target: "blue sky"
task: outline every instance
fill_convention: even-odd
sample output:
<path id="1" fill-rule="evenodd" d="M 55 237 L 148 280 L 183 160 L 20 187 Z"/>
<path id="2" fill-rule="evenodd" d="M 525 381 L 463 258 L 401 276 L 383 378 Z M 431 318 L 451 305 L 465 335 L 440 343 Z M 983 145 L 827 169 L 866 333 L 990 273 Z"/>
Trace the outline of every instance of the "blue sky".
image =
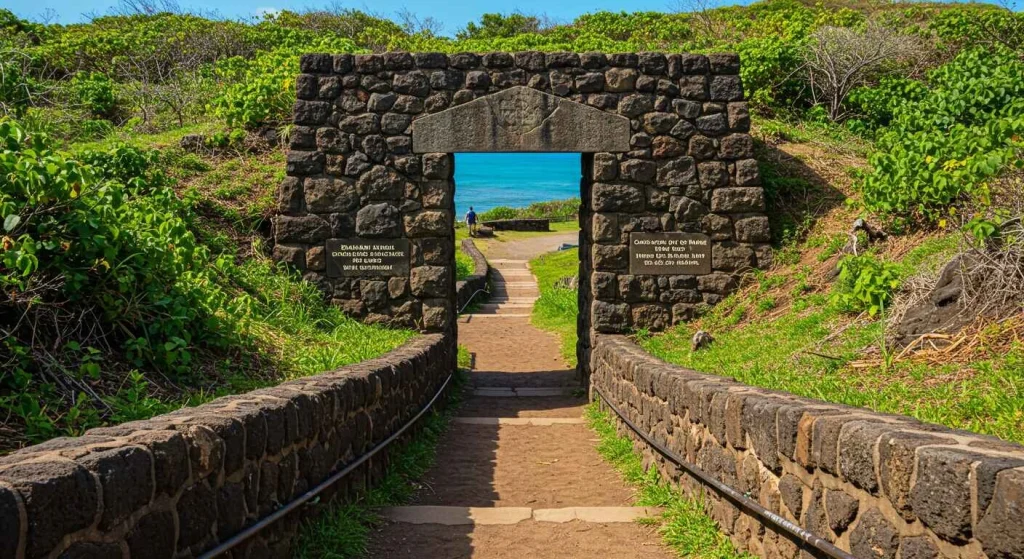
<path id="1" fill-rule="evenodd" d="M 358 0 L 341 4 L 345 7 L 364 10 L 390 17 L 405 7 L 419 17 L 432 16 L 444 25 L 445 34 L 452 34 L 470 21 L 478 20 L 483 13 L 496 11 L 507 13 L 518 10 L 529 14 L 543 14 L 559 22 L 568 22 L 580 14 L 600 10 L 623 11 L 671 11 L 679 4 L 679 0 L 566 0 L 554 2 L 547 0 L 519 0 L 496 2 L 483 2 L 468 0 Z M 119 0 L 4 0 L 1 4 L 23 18 L 38 20 L 40 15 L 46 13 L 52 14 L 51 22 L 72 23 L 86 20 L 82 14 L 107 12 Z M 182 7 L 216 11 L 223 16 L 231 18 L 251 17 L 266 10 L 283 9 L 301 10 L 305 8 L 327 5 L 331 0 L 177 0 Z"/>

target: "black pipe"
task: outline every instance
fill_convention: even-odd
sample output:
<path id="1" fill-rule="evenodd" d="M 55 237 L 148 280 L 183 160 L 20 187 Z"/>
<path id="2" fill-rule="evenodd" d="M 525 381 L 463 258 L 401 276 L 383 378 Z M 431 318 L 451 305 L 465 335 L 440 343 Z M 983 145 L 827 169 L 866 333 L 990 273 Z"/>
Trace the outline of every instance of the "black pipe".
<path id="1" fill-rule="evenodd" d="M 397 431 L 363 455 L 307 492 L 223 542 L 213 549 L 201 555 L 199 559 L 210 559 L 218 556 L 228 551 L 251 537 L 305 503 L 312 499 L 365 462 L 400 436 L 426 413 L 443 393 L 454 375 L 450 374 L 432 398 L 420 411 Z"/>
<path id="2" fill-rule="evenodd" d="M 835 559 L 857 559 L 855 556 L 839 548 L 830 542 L 822 538 L 765 508 L 739 491 L 721 482 L 652 439 L 621 412 L 605 395 L 597 386 L 591 385 L 601 398 L 631 430 L 663 456 L 684 470 L 704 484 L 713 488 L 731 500 L 738 506 L 752 513 L 776 528 L 800 540 L 826 555 Z"/>

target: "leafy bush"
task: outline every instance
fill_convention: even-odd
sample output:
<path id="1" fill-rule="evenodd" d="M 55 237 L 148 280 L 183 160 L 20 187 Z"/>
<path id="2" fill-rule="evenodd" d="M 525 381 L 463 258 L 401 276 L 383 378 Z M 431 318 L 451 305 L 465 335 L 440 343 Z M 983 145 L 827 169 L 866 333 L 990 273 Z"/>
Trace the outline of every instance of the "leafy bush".
<path id="1" fill-rule="evenodd" d="M 848 255 L 839 261 L 840 276 L 836 287 L 835 300 L 839 308 L 847 312 L 859 312 L 866 311 L 871 316 L 875 316 L 884 311 L 901 282 L 899 267 L 894 264 L 881 261 L 869 254 L 862 255 Z"/>
<path id="2" fill-rule="evenodd" d="M 246 300 L 231 298 L 209 286 L 208 251 L 196 243 L 185 218 L 186 204 L 170 189 L 162 173 L 155 169 L 157 154 L 121 145 L 107 152 L 86 152 L 78 159 L 51 149 L 45 136 L 28 136 L 14 121 L 0 123 L 0 171 L 9 181 L 0 196 L 4 235 L 0 255 L 0 284 L 10 297 L 3 305 L 6 313 L 52 313 L 57 319 L 53 328 L 67 328 L 79 312 L 100 324 L 98 335 L 121 341 L 136 365 L 151 364 L 173 371 L 187 370 L 194 333 L 207 332 L 195 340 L 207 344 L 223 343 L 232 329 L 222 327 L 218 310 L 244 305 Z"/>
<path id="3" fill-rule="evenodd" d="M 847 103 L 855 118 L 847 122 L 848 126 L 857 126 L 851 121 L 857 121 L 867 130 L 873 130 L 887 126 L 891 123 L 898 109 L 907 103 L 919 102 L 927 92 L 927 87 L 921 81 L 895 76 L 884 77 L 876 86 L 858 88 L 852 91 L 847 99 Z"/>
<path id="4" fill-rule="evenodd" d="M 498 206 L 490 209 L 480 214 L 480 221 L 507 219 L 541 218 L 566 220 L 578 215 L 580 204 L 580 198 L 572 198 L 568 199 L 532 203 L 526 207 L 516 208 L 505 206 Z"/>
<path id="5" fill-rule="evenodd" d="M 116 101 L 113 82 L 104 74 L 96 72 L 78 73 L 72 81 L 72 88 L 77 98 L 92 115 L 99 117 L 110 117 L 115 109 Z"/>
<path id="6" fill-rule="evenodd" d="M 328 52 L 335 53 L 354 52 L 358 49 L 351 41 L 344 39 L 325 40 L 302 49 L 290 48 L 260 53 L 251 59 L 236 57 L 225 60 L 216 65 L 216 74 L 226 85 L 218 96 L 212 101 L 213 115 L 225 120 L 229 126 L 252 128 L 263 124 L 280 125 L 288 120 L 295 97 L 295 77 L 299 72 L 299 59 L 301 54 L 307 52 Z"/>
<path id="7" fill-rule="evenodd" d="M 1000 48 L 986 49 L 976 48 L 962 52 L 951 62 L 930 73 L 927 90 L 918 101 L 906 103 L 895 108 L 892 125 L 880 135 L 876 144 L 877 151 L 870 157 L 872 169 L 863 182 L 864 201 L 870 209 L 903 217 L 933 220 L 941 216 L 949 206 L 971 195 L 983 199 L 987 196 L 985 181 L 1019 160 L 1016 155 L 1024 128 L 1024 63 L 1015 54 Z"/>

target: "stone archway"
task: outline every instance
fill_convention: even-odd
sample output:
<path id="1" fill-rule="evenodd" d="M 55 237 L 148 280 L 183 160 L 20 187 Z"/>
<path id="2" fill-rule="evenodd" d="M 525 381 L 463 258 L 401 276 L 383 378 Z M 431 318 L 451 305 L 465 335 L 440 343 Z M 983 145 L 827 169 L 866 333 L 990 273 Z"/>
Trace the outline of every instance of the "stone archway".
<path id="1" fill-rule="evenodd" d="M 280 213 L 275 220 L 275 258 L 305 270 L 345 311 L 366 321 L 413 326 L 425 331 L 454 331 L 454 152 L 553 151 L 582 153 L 581 198 L 579 361 L 585 367 L 594 332 L 620 333 L 633 329 L 659 330 L 695 315 L 701 305 L 713 305 L 737 286 L 737 274 L 770 260 L 768 225 L 736 55 L 522 53 L 387 53 L 379 55 L 309 55 L 302 57 L 286 178 L 280 190 Z"/>

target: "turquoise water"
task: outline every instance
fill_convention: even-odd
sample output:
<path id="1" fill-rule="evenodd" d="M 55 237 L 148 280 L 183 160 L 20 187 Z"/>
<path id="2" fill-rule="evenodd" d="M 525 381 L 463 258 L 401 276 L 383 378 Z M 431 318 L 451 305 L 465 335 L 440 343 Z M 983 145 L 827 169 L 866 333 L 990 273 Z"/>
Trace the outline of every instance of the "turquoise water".
<path id="1" fill-rule="evenodd" d="M 455 154 L 455 202 L 457 219 L 462 220 L 469 206 L 473 206 L 478 214 L 497 206 L 523 207 L 535 202 L 566 199 L 580 196 L 581 156 L 577 153 L 534 154 L 529 153 L 484 153 L 480 154 Z"/>

